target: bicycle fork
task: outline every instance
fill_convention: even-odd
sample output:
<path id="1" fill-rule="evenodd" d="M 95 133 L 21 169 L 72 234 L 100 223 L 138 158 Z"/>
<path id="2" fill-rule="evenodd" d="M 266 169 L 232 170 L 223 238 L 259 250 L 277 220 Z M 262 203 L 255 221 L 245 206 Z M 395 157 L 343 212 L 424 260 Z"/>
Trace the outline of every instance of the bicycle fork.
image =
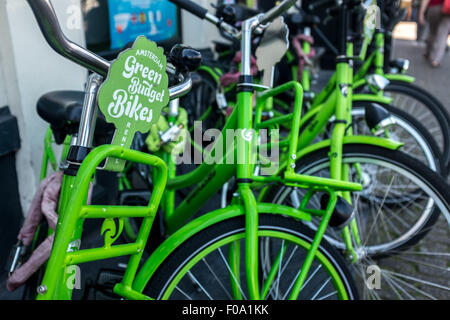
<path id="1" fill-rule="evenodd" d="M 346 181 L 350 181 L 350 165 L 343 163 L 342 155 L 343 149 L 342 138 L 347 135 L 352 135 L 353 133 L 351 125 L 352 121 L 351 107 L 352 107 L 353 60 L 353 43 L 347 43 L 347 48 L 346 57 L 342 56 L 342 60 L 338 63 L 337 70 L 337 74 L 338 96 L 336 108 L 336 116 L 337 122 L 335 125 L 333 132 L 330 156 L 330 173 L 332 178 L 339 179 Z M 357 224 L 356 218 L 352 218 L 342 231 L 342 235 L 345 245 L 347 255 L 353 263 L 357 261 L 358 257 L 353 244 L 360 246 L 361 241 Z M 347 191 L 340 194 L 348 203 L 352 204 L 351 193 Z M 357 173 L 361 173 L 360 163 L 356 163 L 351 166 Z"/>

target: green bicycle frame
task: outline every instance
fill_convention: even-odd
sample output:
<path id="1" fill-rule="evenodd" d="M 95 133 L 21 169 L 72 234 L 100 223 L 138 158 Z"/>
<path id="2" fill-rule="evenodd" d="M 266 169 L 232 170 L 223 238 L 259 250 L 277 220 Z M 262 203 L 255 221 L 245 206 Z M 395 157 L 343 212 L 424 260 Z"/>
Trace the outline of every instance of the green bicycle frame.
<path id="1" fill-rule="evenodd" d="M 284 214 L 299 219 L 310 220 L 312 215 L 322 217 L 299 275 L 294 284 L 289 298 L 296 300 L 305 281 L 334 209 L 338 196 L 348 197 L 348 192 L 361 191 L 361 185 L 349 182 L 348 168 L 342 164 L 342 151 L 344 143 L 360 142 L 382 145 L 393 150 L 401 146 L 389 140 L 372 137 L 357 137 L 347 130 L 351 114 L 353 72 L 347 59 L 341 59 L 337 64 L 336 80 L 323 100 L 302 117 L 303 88 L 298 82 L 292 81 L 264 92 L 257 97 L 256 118 L 253 114 L 254 90 L 248 90 L 252 83 L 246 83 L 248 89 L 239 91 L 237 95 L 237 105 L 228 119 L 217 142 L 223 149 L 223 162 L 212 164 L 209 160 L 215 159 L 212 152 L 206 153 L 204 163 L 188 174 L 177 176 L 171 155 L 166 155 L 161 158 L 140 152 L 109 145 L 105 145 L 92 150 L 79 167 L 75 176 L 68 174 L 64 176 L 58 208 L 59 217 L 52 251 L 39 292 L 38 299 L 71 299 L 72 290 L 70 286 L 72 267 L 78 264 L 121 256 L 131 256 L 122 281 L 114 287 L 114 292 L 128 299 L 151 299 L 141 292 L 156 269 L 171 252 L 185 240 L 216 222 L 231 216 L 241 215 L 245 216 L 245 263 L 247 287 L 251 299 L 259 299 L 265 296 L 267 284 L 260 288 L 258 259 L 258 213 Z M 112 157 L 145 164 L 153 167 L 153 189 L 148 206 L 135 206 L 85 205 L 90 183 L 100 163 L 108 157 Z M 285 149 L 278 174 L 271 176 L 260 176 L 254 174 L 257 161 L 255 137 L 249 139 L 242 133 L 246 130 L 269 128 L 287 122 L 291 122 L 291 131 L 286 140 L 279 143 Z M 253 185 L 279 183 L 289 186 L 309 189 L 299 208 L 295 209 L 279 205 L 263 203 L 257 200 L 252 190 Z M 295 174 L 296 157 L 325 146 L 330 146 L 331 179 Z M 236 176 L 237 190 L 233 205 L 213 212 L 182 226 L 214 194 L 233 176 Z M 138 273 L 139 264 L 157 211 L 162 200 L 167 230 L 172 235 L 152 255 Z M 273 97 L 290 90 L 296 93 L 293 114 L 261 121 L 262 111 Z M 101 230 L 104 237 L 104 247 L 79 250 L 84 219 L 105 219 Z M 135 240 L 125 244 L 113 245 L 124 228 L 124 221 L 128 218 L 142 218 L 142 222 Z M 307 209 L 308 200 L 317 192 L 327 192 L 330 196 L 329 203 L 324 210 Z M 335 119 L 331 140 L 311 145 L 314 138 L 325 128 L 334 113 Z M 174 205 L 174 190 L 197 185 L 176 209 Z M 346 227 L 343 233 L 348 252 L 353 252 L 350 230 Z M 228 129 L 237 131 L 231 148 L 224 138 Z M 236 259 L 241 248 L 232 246 L 229 256 L 230 260 Z M 352 226 L 353 236 L 357 239 L 357 230 Z M 232 164 L 226 161 L 231 157 L 237 160 Z M 54 158 L 44 156 L 44 160 L 52 162 Z M 240 295 L 234 290 L 236 299 Z"/>
<path id="2" fill-rule="evenodd" d="M 58 211 L 60 213 L 52 253 L 39 292 L 38 299 L 71 299 L 71 290 L 68 284 L 71 279 L 71 266 L 82 263 L 126 255 L 131 255 L 123 281 L 115 287 L 114 291 L 124 297 L 131 299 L 149 299 L 135 288 L 134 280 L 156 212 L 164 191 L 167 178 L 167 167 L 160 158 L 132 150 L 128 150 L 115 146 L 106 145 L 94 149 L 82 163 L 76 176 L 64 175 Z M 322 214 L 323 222 L 311 246 L 308 257 L 296 282 L 291 298 L 295 298 L 298 294 L 332 213 L 336 199 L 335 190 L 350 191 L 360 190 L 360 185 L 341 181 L 297 175 L 291 169 L 287 170 L 283 178 L 253 176 L 252 151 L 253 143 L 239 138 L 236 147 L 238 164 L 230 167 L 236 169 L 237 179 L 244 179 L 239 186 L 240 202 L 239 206 L 246 217 L 246 267 L 250 297 L 254 299 L 260 298 L 258 275 L 257 234 L 258 218 L 258 204 L 250 188 L 251 184 L 247 179 L 267 182 L 278 181 L 291 185 L 310 188 L 313 192 L 324 191 L 331 193 L 330 204 Z M 85 205 L 90 182 L 99 164 L 108 157 L 115 157 L 152 166 L 155 170 L 153 191 L 148 207 L 109 206 L 101 206 Z M 113 219 L 118 219 L 118 232 L 110 230 L 111 234 L 105 233 L 105 245 L 100 248 L 79 250 L 83 221 L 92 218 L 108 220 L 108 226 L 112 229 Z M 239 104 L 234 113 L 239 115 L 240 120 L 236 121 L 236 115 L 229 118 L 235 119 L 232 123 L 244 129 L 252 127 L 253 92 L 241 92 L 239 96 Z M 144 218 L 135 242 L 119 245 L 112 245 L 122 230 L 123 219 L 131 217 Z M 262 98 L 266 99 L 289 88 L 293 89 L 297 92 L 294 129 L 299 129 L 299 125 L 302 91 L 298 83 L 293 82 L 267 92 Z M 308 220 L 308 215 L 297 210 L 276 205 L 266 204 L 263 212 L 290 212 Z M 297 148 L 298 135 L 290 135 L 290 151 L 294 154 Z M 208 168 L 210 172 L 218 167 L 209 165 L 203 172 Z M 189 226 L 194 226 L 198 223 L 194 220 Z"/>
<path id="3" fill-rule="evenodd" d="M 127 255 L 131 255 L 121 286 L 124 297 L 133 298 L 148 298 L 131 290 L 132 282 L 136 274 L 155 215 L 162 197 L 167 179 L 167 168 L 163 161 L 158 157 L 116 146 L 104 145 L 93 150 L 86 158 L 81 165 L 76 176 L 64 175 L 58 208 L 59 216 L 52 252 L 45 273 L 42 283 L 39 288 L 37 299 L 70 299 L 72 291 L 70 284 L 71 266 L 86 262 Z M 90 182 L 99 164 L 108 157 L 114 157 L 151 166 L 155 169 L 155 177 L 152 195 L 148 206 L 139 207 L 86 205 L 86 201 Z M 103 247 L 79 250 L 84 219 L 105 219 L 104 225 L 109 228 L 104 231 L 105 243 Z M 121 245 L 112 245 L 122 231 L 123 225 L 123 219 L 129 217 L 139 217 L 143 218 L 142 224 L 135 242 Z M 119 219 L 119 230 L 115 233 L 115 223 L 113 219 Z"/>
<path id="4" fill-rule="evenodd" d="M 396 81 L 400 82 L 411 83 L 415 81 L 415 78 L 411 76 L 403 74 L 387 74 L 384 72 L 385 62 L 384 52 L 385 42 L 385 34 L 381 31 L 377 31 L 374 38 L 375 48 L 366 59 L 363 55 L 360 59 L 365 60 L 364 63 L 355 75 L 354 80 L 354 87 L 355 89 L 366 85 L 367 83 L 366 77 L 368 74 L 370 69 L 373 67 L 375 73 L 384 77 L 390 81 Z M 375 90 L 375 93 L 381 95 L 383 94 L 382 90 Z"/>

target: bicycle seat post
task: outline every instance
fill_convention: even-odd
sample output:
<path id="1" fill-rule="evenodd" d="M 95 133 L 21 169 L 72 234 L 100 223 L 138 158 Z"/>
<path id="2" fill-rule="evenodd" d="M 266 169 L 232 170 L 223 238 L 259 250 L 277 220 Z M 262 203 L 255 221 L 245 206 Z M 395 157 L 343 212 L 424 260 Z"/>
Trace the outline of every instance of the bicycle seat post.
<path id="1" fill-rule="evenodd" d="M 88 83 L 86 88 L 85 95 L 79 129 L 78 133 L 78 137 L 76 141 L 76 145 L 82 147 L 90 148 L 92 146 L 92 142 L 94 133 L 98 110 L 96 104 L 96 98 L 97 92 L 101 84 L 102 77 L 94 73 L 89 76 Z"/>
<path id="2" fill-rule="evenodd" d="M 241 42 L 242 58 L 241 62 L 242 66 L 242 71 L 241 73 L 243 77 L 251 76 L 251 62 L 252 40 L 252 33 L 254 29 L 258 26 L 260 21 L 259 16 L 254 17 L 244 21 L 242 27 L 242 38 Z"/>
<path id="3" fill-rule="evenodd" d="M 80 165 L 92 149 L 92 144 L 97 117 L 98 110 L 97 105 L 97 93 L 101 84 L 103 79 L 100 75 L 94 73 L 89 76 L 86 88 L 79 128 L 76 139 L 72 139 L 70 148 L 67 157 L 67 162 L 70 164 Z M 75 166 L 68 166 L 73 169 L 66 170 L 66 173 L 76 174 L 77 170 Z"/>

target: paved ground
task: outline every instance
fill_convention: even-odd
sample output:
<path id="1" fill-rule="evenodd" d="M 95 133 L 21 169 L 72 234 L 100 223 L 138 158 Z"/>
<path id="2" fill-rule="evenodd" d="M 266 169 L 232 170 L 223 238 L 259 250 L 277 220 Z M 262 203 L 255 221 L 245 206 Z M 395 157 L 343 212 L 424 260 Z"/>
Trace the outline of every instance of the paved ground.
<path id="1" fill-rule="evenodd" d="M 447 108 L 450 112 L 450 52 L 447 52 L 439 68 L 432 68 L 423 56 L 425 48 L 423 43 L 417 43 L 416 41 L 400 40 L 395 40 L 394 47 L 394 57 L 401 57 L 410 59 L 411 63 L 410 70 L 407 72 L 417 78 L 416 83 L 417 84 L 426 89 L 438 98 Z"/>
<path id="2" fill-rule="evenodd" d="M 436 298 L 441 299 L 450 299 L 450 294 L 448 289 L 441 289 L 450 287 L 449 275 L 450 269 L 450 258 L 439 255 L 433 257 L 430 253 L 442 252 L 450 253 L 450 230 L 449 225 L 450 221 L 447 221 L 441 216 L 435 226 L 425 238 L 416 246 L 408 251 L 418 253 L 416 263 L 407 262 L 398 260 L 386 261 L 385 266 L 395 262 L 396 268 L 393 270 L 400 270 L 407 274 L 407 270 L 415 271 L 420 280 L 432 282 L 441 286 L 441 287 L 436 286 L 432 291 L 426 291 Z M 432 68 L 423 55 L 425 48 L 424 43 L 408 40 L 395 40 L 394 45 L 394 57 L 409 58 L 412 64 L 408 73 L 416 77 L 416 84 L 430 92 L 444 104 L 450 113 L 450 52 L 447 52 L 441 64 L 440 68 Z M 429 253 L 426 257 L 423 253 Z M 415 289 L 421 289 L 420 286 Z"/>

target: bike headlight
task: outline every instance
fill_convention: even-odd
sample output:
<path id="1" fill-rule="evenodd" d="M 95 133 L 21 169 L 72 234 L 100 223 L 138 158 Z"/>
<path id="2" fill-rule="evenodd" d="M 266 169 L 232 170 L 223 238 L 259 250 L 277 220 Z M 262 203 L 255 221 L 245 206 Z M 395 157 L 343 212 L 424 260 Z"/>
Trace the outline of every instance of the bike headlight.
<path id="1" fill-rule="evenodd" d="M 395 59 L 391 61 L 390 62 L 390 73 L 406 73 L 410 66 L 410 61 L 407 59 L 402 59 L 398 58 L 400 59 Z"/>

